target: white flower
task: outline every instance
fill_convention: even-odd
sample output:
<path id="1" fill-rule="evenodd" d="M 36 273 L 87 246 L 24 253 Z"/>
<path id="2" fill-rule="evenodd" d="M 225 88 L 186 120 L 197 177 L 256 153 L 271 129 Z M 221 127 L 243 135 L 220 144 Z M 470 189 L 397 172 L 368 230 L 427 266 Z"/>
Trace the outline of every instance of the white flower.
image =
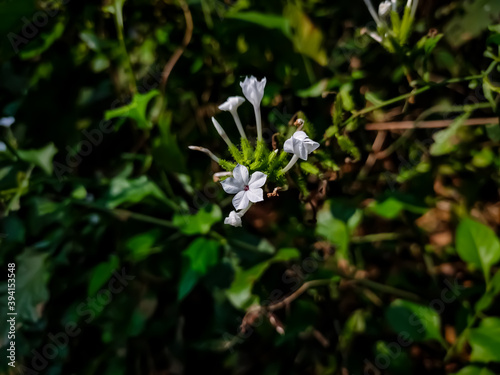
<path id="1" fill-rule="evenodd" d="M 244 81 L 240 83 L 243 93 L 247 100 L 254 106 L 260 106 L 264 94 L 264 90 L 266 83 L 266 77 L 259 81 L 253 76 L 249 77 L 246 77 Z"/>
<path id="2" fill-rule="evenodd" d="M 262 140 L 262 126 L 260 110 L 260 105 L 264 94 L 264 90 L 266 83 L 266 77 L 259 81 L 253 76 L 249 77 L 246 77 L 244 81 L 240 83 L 243 93 L 246 98 L 253 106 L 256 119 L 257 135 L 258 142 Z"/>
<path id="3" fill-rule="evenodd" d="M 254 172 L 250 178 L 248 170 L 245 166 L 238 164 L 233 171 L 233 177 L 228 178 L 221 182 L 224 191 L 229 194 L 236 194 L 233 199 L 232 202 L 236 210 L 242 210 L 246 209 L 250 202 L 254 203 L 263 201 L 263 191 L 261 187 L 265 184 L 267 177 L 263 172 Z"/>
<path id="4" fill-rule="evenodd" d="M 319 147 L 319 143 L 314 141 L 310 139 L 304 131 L 296 131 L 291 138 L 284 142 L 284 152 L 292 153 L 298 157 L 303 160 L 307 160 L 308 156 L 311 152 L 315 150 Z"/>
<path id="5" fill-rule="evenodd" d="M 229 138 L 225 132 L 222 127 L 214 117 L 210 118 L 212 119 L 213 124 L 216 129 L 216 130 L 223 140 L 225 141 L 229 148 L 233 147 L 233 145 Z"/>
<path id="6" fill-rule="evenodd" d="M 392 4 L 390 0 L 387 0 L 379 4 L 378 13 L 378 14 L 381 18 L 384 17 L 390 12 Z"/>
<path id="7" fill-rule="evenodd" d="M 228 224 L 233 226 L 236 227 L 240 227 L 242 226 L 242 222 L 241 218 L 236 211 L 231 211 L 228 217 L 225 218 L 224 223 L 224 224 Z"/>
<path id="8" fill-rule="evenodd" d="M 246 135 L 245 133 L 237 111 L 238 107 L 246 100 L 240 96 L 233 96 L 228 98 L 225 102 L 218 107 L 221 110 L 230 112 L 236 124 L 241 137 L 246 139 Z"/>
<path id="9" fill-rule="evenodd" d="M 218 107 L 220 110 L 232 112 L 237 110 L 237 109 L 245 100 L 243 97 L 239 96 L 233 96 L 228 98 L 225 102 Z"/>
<path id="10" fill-rule="evenodd" d="M 3 117 L 5 118 L 0 118 L 0 126 L 9 127 L 15 122 L 15 118 L 13 117 Z"/>
<path id="11" fill-rule="evenodd" d="M 0 152 L 5 152 L 7 149 L 7 147 L 5 143 L 4 142 L 0 142 Z"/>

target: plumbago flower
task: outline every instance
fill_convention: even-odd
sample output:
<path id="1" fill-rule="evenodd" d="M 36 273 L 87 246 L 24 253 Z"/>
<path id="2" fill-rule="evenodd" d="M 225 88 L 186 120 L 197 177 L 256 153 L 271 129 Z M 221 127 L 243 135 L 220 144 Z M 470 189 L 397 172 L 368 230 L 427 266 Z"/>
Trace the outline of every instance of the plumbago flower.
<path id="1" fill-rule="evenodd" d="M 299 158 L 306 161 L 308 159 L 308 155 L 319 147 L 319 143 L 311 140 L 304 131 L 298 130 L 293 134 L 291 138 L 287 140 L 284 144 L 284 150 L 285 152 L 294 154 L 292 158 L 288 164 L 283 170 L 283 172 L 287 172 L 298 160 Z"/>
<path id="2" fill-rule="evenodd" d="M 266 77 L 259 81 L 254 76 L 245 78 L 240 84 L 245 97 L 237 96 L 232 96 L 219 106 L 220 110 L 230 112 L 240 135 L 240 144 L 236 145 L 231 141 L 221 125 L 213 116 L 211 120 L 217 132 L 226 144 L 234 162 L 223 159 L 215 155 L 208 149 L 197 146 L 189 146 L 190 149 L 205 153 L 215 162 L 228 172 L 217 172 L 217 178 L 226 193 L 234 195 L 232 202 L 235 209 L 225 218 L 224 223 L 237 227 L 242 226 L 242 217 L 250 208 L 254 204 L 264 200 L 264 191 L 267 182 L 273 184 L 274 191 L 287 186 L 286 174 L 298 159 L 307 160 L 309 154 L 319 147 L 319 143 L 310 139 L 302 129 L 304 121 L 300 119 L 295 122 L 300 128 L 287 140 L 278 134 L 278 138 L 284 149 L 280 152 L 277 148 L 271 152 L 262 137 L 262 125 L 260 105 L 263 97 L 266 83 Z M 251 145 L 237 111 L 240 106 L 245 102 L 245 98 L 252 104 L 254 110 L 257 138 L 255 145 Z M 294 154 L 287 164 L 290 153 Z M 267 194 L 274 196 L 278 194 Z"/>
<path id="3" fill-rule="evenodd" d="M 238 164 L 233 171 L 233 177 L 230 177 L 221 182 L 224 191 L 229 194 L 236 194 L 232 201 L 235 209 L 239 210 L 246 209 L 250 202 L 255 203 L 263 201 L 263 191 L 262 186 L 265 184 L 267 177 L 263 172 L 254 172 L 250 178 L 247 167 Z"/>
<path id="4" fill-rule="evenodd" d="M 399 15 L 397 7 L 397 0 L 386 0 L 380 3 L 377 12 L 372 4 L 371 0 L 364 0 L 369 11 L 377 26 L 377 32 L 371 31 L 366 31 L 368 35 L 381 44 L 390 52 L 395 52 L 395 45 L 403 46 L 407 41 L 410 35 L 415 18 L 416 11 L 418 6 L 418 0 L 407 0 L 402 17 Z M 389 23 L 389 18 L 391 22 Z"/>

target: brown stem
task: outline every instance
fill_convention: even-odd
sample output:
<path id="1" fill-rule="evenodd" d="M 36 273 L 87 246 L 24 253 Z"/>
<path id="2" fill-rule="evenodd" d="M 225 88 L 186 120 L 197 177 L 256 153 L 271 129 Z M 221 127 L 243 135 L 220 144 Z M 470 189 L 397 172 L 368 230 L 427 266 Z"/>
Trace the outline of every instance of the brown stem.
<path id="1" fill-rule="evenodd" d="M 448 126 L 455 120 L 451 119 L 452 120 L 441 120 L 423 121 L 419 121 L 417 126 L 415 126 L 415 121 L 388 122 L 376 123 L 371 123 L 366 125 L 365 129 L 369 131 L 392 130 L 418 129 L 421 128 L 443 128 Z M 490 118 L 476 118 L 468 119 L 462 124 L 472 126 L 476 125 L 499 124 L 499 117 L 492 117 Z"/>
<path id="2" fill-rule="evenodd" d="M 182 55 L 191 40 L 193 31 L 193 21 L 191 13 L 187 4 L 185 0 L 179 0 L 179 2 L 184 14 L 186 25 L 186 27 L 182 45 L 177 48 L 171 57 L 166 64 L 163 69 L 162 74 L 160 85 L 160 91 L 163 92 L 165 91 L 166 84 L 170 74 L 174 67 L 177 62 Z"/>

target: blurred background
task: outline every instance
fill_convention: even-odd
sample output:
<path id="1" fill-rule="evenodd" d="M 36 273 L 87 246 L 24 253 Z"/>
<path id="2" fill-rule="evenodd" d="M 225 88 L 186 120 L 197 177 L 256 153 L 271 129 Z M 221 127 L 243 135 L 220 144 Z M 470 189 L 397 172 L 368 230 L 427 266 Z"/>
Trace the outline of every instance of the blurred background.
<path id="1" fill-rule="evenodd" d="M 1 374 L 326 374 L 500 374 L 500 279 L 499 204 L 500 128 L 498 124 L 500 2 L 494 0 L 394 2 L 389 15 L 374 1 L 375 18 L 364 1 L 124 0 L 4 0 L 0 2 L 0 254 Z M 230 96 L 242 95 L 239 82 L 249 75 L 268 79 L 262 106 L 264 140 L 272 147 L 274 134 L 292 134 L 296 117 L 306 119 L 308 135 L 322 146 L 308 161 L 297 164 L 288 178 L 288 188 L 249 209 L 239 229 L 222 223 L 232 209 L 231 199 L 212 175 L 222 169 L 202 153 L 187 149 L 190 144 L 205 147 L 227 160 L 231 158 L 209 119 L 215 115 L 235 144 L 239 135 L 230 114 L 216 108 Z M 7 316 L 9 263 L 15 263 L 16 368 L 4 361 L 9 346 Z M 254 111 L 248 102 L 238 109 L 247 133 L 255 137 Z"/>

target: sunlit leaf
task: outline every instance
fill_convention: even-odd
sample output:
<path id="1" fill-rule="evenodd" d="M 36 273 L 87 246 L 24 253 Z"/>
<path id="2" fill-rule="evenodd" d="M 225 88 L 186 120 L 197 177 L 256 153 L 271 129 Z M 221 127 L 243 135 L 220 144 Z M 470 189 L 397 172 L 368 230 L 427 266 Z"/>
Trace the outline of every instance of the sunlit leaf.
<path id="1" fill-rule="evenodd" d="M 456 246 L 459 256 L 465 261 L 483 271 L 485 279 L 488 282 L 490 278 L 490 268 L 500 260 L 500 242 L 493 230 L 483 224 L 468 218 L 464 218 L 460 223 L 456 232 Z"/>

